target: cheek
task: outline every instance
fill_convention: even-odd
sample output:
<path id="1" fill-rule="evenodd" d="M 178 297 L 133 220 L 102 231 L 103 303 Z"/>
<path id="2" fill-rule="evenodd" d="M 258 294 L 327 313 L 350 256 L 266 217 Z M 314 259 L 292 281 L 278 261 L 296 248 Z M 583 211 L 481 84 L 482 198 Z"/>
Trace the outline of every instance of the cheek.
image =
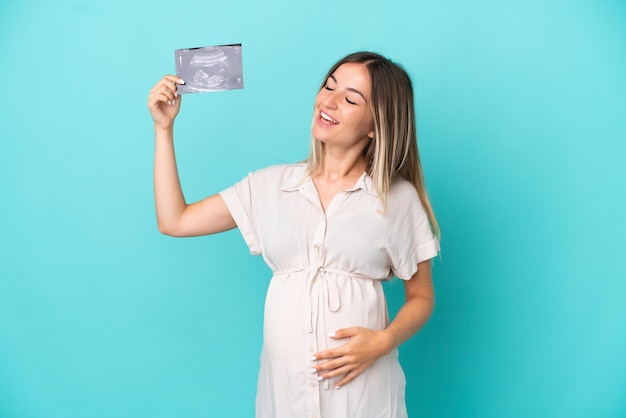
<path id="1" fill-rule="evenodd" d="M 373 122 L 373 117 L 369 114 L 367 114 L 362 116 L 360 125 L 366 133 L 372 130 L 374 125 Z"/>
<path id="2" fill-rule="evenodd" d="M 324 91 L 323 89 L 319 91 L 315 98 L 315 105 L 318 106 L 323 102 L 326 96 Z"/>

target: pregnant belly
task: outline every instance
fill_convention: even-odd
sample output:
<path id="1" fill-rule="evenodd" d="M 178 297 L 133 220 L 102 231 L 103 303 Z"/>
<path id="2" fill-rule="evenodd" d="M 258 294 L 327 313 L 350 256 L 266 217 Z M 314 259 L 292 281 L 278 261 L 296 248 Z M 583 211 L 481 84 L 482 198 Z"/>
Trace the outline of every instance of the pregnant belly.
<path id="1" fill-rule="evenodd" d="M 305 271 L 274 276 L 268 289 L 265 305 L 264 334 L 264 354 L 284 362 L 294 362 L 293 367 L 299 367 L 303 365 L 302 359 L 315 352 L 345 344 L 346 340 L 329 339 L 328 334 L 342 328 L 355 327 L 364 327 L 377 330 L 385 328 L 388 324 L 387 306 L 380 281 L 327 273 L 319 273 L 314 276 Z"/>

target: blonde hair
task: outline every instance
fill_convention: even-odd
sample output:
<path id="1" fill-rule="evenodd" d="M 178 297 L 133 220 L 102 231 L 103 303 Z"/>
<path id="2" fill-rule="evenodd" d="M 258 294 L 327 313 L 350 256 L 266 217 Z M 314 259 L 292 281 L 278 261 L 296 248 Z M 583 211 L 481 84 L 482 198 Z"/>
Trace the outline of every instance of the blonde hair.
<path id="1" fill-rule="evenodd" d="M 440 230 L 427 193 L 417 145 L 413 91 L 412 83 L 406 71 L 399 65 L 378 54 L 369 52 L 358 52 L 349 55 L 340 60 L 329 70 L 320 88 L 324 87 L 327 79 L 344 63 L 361 63 L 367 67 L 371 80 L 371 94 L 370 107 L 373 115 L 375 136 L 364 149 L 367 174 L 372 178 L 385 212 L 388 204 L 387 199 L 391 185 L 398 178 L 402 178 L 412 183 L 416 189 L 435 235 L 440 239 Z M 312 176 L 319 170 L 321 163 L 323 143 L 312 138 L 310 154 L 307 160 L 307 175 Z"/>

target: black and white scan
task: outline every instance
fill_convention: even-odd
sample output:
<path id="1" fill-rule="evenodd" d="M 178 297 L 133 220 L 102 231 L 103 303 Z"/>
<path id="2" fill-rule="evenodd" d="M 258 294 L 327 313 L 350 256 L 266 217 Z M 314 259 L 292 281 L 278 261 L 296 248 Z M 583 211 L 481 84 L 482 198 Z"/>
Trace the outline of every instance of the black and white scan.
<path id="1" fill-rule="evenodd" d="M 208 92 L 238 89 L 244 88 L 242 63 L 241 44 L 233 44 L 195 48 L 179 49 L 175 50 L 176 66 L 176 74 L 187 83 L 178 87 L 178 92 L 182 94 Z"/>

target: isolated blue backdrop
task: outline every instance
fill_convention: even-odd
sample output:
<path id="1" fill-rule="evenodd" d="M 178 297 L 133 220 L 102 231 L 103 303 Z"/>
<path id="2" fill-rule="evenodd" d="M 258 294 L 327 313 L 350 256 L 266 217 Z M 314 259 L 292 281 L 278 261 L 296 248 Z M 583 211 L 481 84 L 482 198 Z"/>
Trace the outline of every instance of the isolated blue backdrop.
<path id="1" fill-rule="evenodd" d="M 0 245 L 0 418 L 196 417 L 252 417 L 265 293 L 270 273 L 259 258 L 250 257 L 237 230 L 213 237 L 174 239 L 157 233 L 151 185 L 153 142 L 151 120 L 145 104 L 150 87 L 166 72 L 174 72 L 174 48 L 243 42 L 245 90 L 186 96 L 175 130 L 181 178 L 188 200 L 196 200 L 229 186 L 251 170 L 271 164 L 298 161 L 307 155 L 311 111 L 316 89 L 329 65 L 346 53 L 361 49 L 376 50 L 405 64 L 415 81 L 421 153 L 430 191 L 443 231 L 442 256 L 435 264 L 437 311 L 424 329 L 400 349 L 408 381 L 407 398 L 411 417 L 626 417 L 626 269 L 624 265 L 626 149 L 626 6 L 623 1 L 395 1 L 293 2 L 282 0 L 225 2 L 192 0 L 187 2 L 38 0 L 29 2 L 5 1 L 0 5 Z M 392 312 L 402 303 L 402 286 L 396 281 L 387 286 Z"/>

